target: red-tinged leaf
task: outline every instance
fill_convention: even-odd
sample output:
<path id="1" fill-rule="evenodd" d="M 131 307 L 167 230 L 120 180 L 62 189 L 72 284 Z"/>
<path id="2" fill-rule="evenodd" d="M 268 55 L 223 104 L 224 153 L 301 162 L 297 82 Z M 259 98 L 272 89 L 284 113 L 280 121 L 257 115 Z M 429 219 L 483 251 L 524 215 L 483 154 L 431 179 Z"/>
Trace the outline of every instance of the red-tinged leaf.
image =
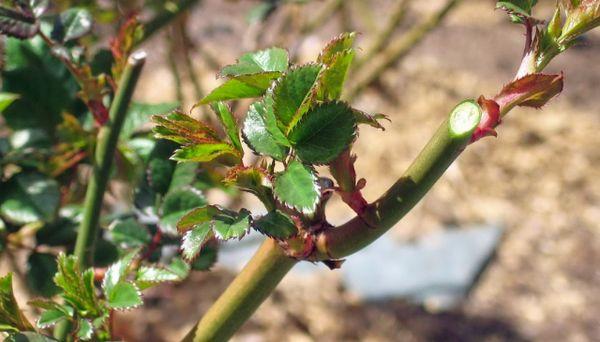
<path id="1" fill-rule="evenodd" d="M 201 122 L 179 111 L 175 111 L 165 116 L 153 115 L 152 119 L 157 125 L 154 129 L 156 139 L 157 138 L 171 140 L 181 144 L 185 144 L 216 143 L 220 141 L 216 133 L 212 128 Z"/>
<path id="2" fill-rule="evenodd" d="M 238 159 L 241 157 L 240 152 L 231 145 L 226 143 L 203 143 L 201 144 L 191 145 L 183 147 L 175 151 L 175 152 L 171 158 L 173 160 L 185 162 L 208 162 L 225 155 L 230 155 Z"/>
<path id="3" fill-rule="evenodd" d="M 356 32 L 347 32 L 341 34 L 330 41 L 321 52 L 317 59 L 317 62 L 327 65 L 331 64 L 336 55 L 346 50 L 351 49 L 354 42 L 356 36 Z"/>
<path id="4" fill-rule="evenodd" d="M 583 0 L 576 4 L 571 1 L 562 1 L 563 6 L 566 10 L 566 17 L 560 40 L 568 42 L 571 41 L 582 34 L 600 25 L 600 1 L 596 0 Z"/>
<path id="5" fill-rule="evenodd" d="M 139 22 L 136 13 L 130 13 L 126 18 L 119 30 L 118 36 L 110 41 L 110 48 L 115 62 L 112 68 L 112 76 L 116 84 L 117 83 L 127 63 L 127 59 L 133 50 L 137 42 L 141 37 L 143 33 L 142 26 Z"/>
<path id="6" fill-rule="evenodd" d="M 109 115 L 108 109 L 106 108 L 102 102 L 96 100 L 92 100 L 88 102 L 87 103 L 87 104 L 97 124 L 101 126 L 105 124 L 108 121 Z"/>
<path id="7" fill-rule="evenodd" d="M 378 129 L 385 130 L 384 126 L 379 122 L 382 120 L 386 120 L 391 123 L 391 121 L 387 115 L 380 113 L 375 114 L 371 115 L 363 111 L 352 108 L 357 124 L 365 124 Z"/>
<path id="8" fill-rule="evenodd" d="M 500 108 L 500 113 L 505 113 L 509 111 L 515 106 L 523 106 L 539 108 L 561 92 L 563 88 L 563 77 L 562 73 L 558 75 L 534 74 L 527 75 L 508 84 L 502 90 L 494 99 L 498 104 Z"/>
<path id="9" fill-rule="evenodd" d="M 470 143 L 472 143 L 484 137 L 489 136 L 497 136 L 495 129 L 501 122 L 500 112 L 500 108 L 498 104 L 493 100 L 487 99 L 481 95 L 478 100 L 478 104 L 482 109 L 482 114 L 480 122 L 478 126 L 472 135 Z"/>

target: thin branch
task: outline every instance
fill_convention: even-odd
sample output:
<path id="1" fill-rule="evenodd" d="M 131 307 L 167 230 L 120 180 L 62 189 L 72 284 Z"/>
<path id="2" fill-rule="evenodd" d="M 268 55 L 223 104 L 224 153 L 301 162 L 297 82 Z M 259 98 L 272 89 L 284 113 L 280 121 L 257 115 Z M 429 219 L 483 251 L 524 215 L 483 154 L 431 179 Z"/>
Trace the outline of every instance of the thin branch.
<path id="1" fill-rule="evenodd" d="M 399 40 L 395 40 L 378 54 L 374 56 L 370 62 L 348 83 L 352 85 L 348 90 L 345 95 L 346 100 L 351 100 L 381 77 L 385 71 L 395 64 L 413 49 L 434 29 L 438 26 L 447 15 L 461 0 L 449 0 L 441 9 L 429 18 L 403 35 Z"/>
<path id="2" fill-rule="evenodd" d="M 378 33 L 374 35 L 374 40 L 370 47 L 366 51 L 361 59 L 359 59 L 354 63 L 353 68 L 357 70 L 363 65 L 367 63 L 384 48 L 397 28 L 400 26 L 406 16 L 408 6 L 411 0 L 400 0 L 391 10 L 391 14 L 383 29 Z"/>
<path id="3" fill-rule="evenodd" d="M 150 38 L 177 17 L 184 12 L 188 10 L 195 5 L 201 1 L 199 0 L 182 0 L 176 4 L 173 4 L 155 16 L 155 17 L 144 24 L 144 35 L 142 39 L 137 43 L 140 44 Z"/>

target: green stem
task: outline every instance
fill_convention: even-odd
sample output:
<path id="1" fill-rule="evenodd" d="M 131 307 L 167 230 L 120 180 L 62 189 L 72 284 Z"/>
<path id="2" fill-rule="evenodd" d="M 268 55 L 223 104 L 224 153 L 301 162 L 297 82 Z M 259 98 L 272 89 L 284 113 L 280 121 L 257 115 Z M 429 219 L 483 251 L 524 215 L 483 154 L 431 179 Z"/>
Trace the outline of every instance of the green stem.
<path id="1" fill-rule="evenodd" d="M 464 101 L 455 108 L 401 179 L 388 190 L 374 205 L 376 212 L 380 215 L 377 228 L 370 227 L 360 218 L 356 218 L 338 228 L 329 230 L 318 237 L 315 260 L 325 260 L 344 257 L 368 245 L 392 226 L 419 201 L 466 146 L 481 117 L 481 110 L 474 101 Z M 183 341 L 223 341 L 231 337 L 269 295 L 297 261 L 286 256 L 273 240 L 267 240 L 242 271 L 187 336 Z"/>
<path id="2" fill-rule="evenodd" d="M 90 267 L 93 263 L 94 244 L 98 231 L 98 226 L 104 193 L 110 176 L 111 168 L 119 136 L 133 92 L 145 61 L 145 53 L 137 52 L 130 57 L 122 77 L 116 95 L 111 105 L 109 115 L 110 119 L 100 130 L 98 134 L 93 171 L 88 185 L 85 198 L 83 219 L 78 232 L 74 253 L 83 267 Z"/>
<path id="3" fill-rule="evenodd" d="M 287 273 L 298 261 L 286 256 L 276 242 L 268 238 L 240 273 L 183 340 L 196 342 L 211 341 L 227 341 L 255 311 L 272 292 Z"/>
<path id="4" fill-rule="evenodd" d="M 383 195 L 369 207 L 368 214 L 369 221 L 368 225 L 361 217 L 356 217 L 339 227 L 325 231 L 318 237 L 316 260 L 337 259 L 345 257 L 362 249 L 377 239 L 392 227 L 417 204 L 460 154 L 470 141 L 473 132 L 479 122 L 481 113 L 478 105 L 469 100 L 458 105 L 447 120 L 445 120 L 428 143 L 399 180 Z M 477 107 L 478 113 L 471 110 Z"/>
<path id="5" fill-rule="evenodd" d="M 146 57 L 145 53 L 138 52 L 131 55 L 125 68 L 114 99 L 110 107 L 109 120 L 100 130 L 98 134 L 94 162 L 94 166 L 86 192 L 84 207 L 84 215 L 77 236 L 74 254 L 83 268 L 93 266 L 94 245 L 98 232 L 98 226 L 104 194 L 109 178 L 113 159 L 119 136 L 127 111 L 130 101 L 134 91 Z M 70 329 L 70 323 L 65 321 L 58 324 L 53 335 L 60 341 L 68 340 L 68 333 Z"/>
<path id="6" fill-rule="evenodd" d="M 364 67 L 348 83 L 352 85 L 345 94 L 346 99 L 351 100 L 357 95 L 380 78 L 383 73 L 405 56 L 414 48 L 434 29 L 438 26 L 447 15 L 461 0 L 448 0 L 446 4 L 437 12 L 429 18 L 403 35 L 401 38 L 392 42 L 378 54 L 374 55 L 368 63 L 363 64 Z"/>

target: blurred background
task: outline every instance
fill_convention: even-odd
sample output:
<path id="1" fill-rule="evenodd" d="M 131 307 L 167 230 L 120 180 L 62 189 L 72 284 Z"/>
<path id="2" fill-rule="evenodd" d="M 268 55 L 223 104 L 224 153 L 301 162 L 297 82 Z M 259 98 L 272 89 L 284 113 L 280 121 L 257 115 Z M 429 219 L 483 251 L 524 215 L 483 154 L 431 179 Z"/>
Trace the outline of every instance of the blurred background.
<path id="1" fill-rule="evenodd" d="M 565 91 L 542 110 L 517 108 L 499 128 L 499 138 L 487 138 L 469 147 L 421 203 L 381 240 L 358 255 L 351 256 L 340 270 L 330 271 L 324 267 L 306 263 L 296 268 L 234 338 L 240 341 L 600 341 L 600 112 L 598 55 L 600 51 L 600 31 L 589 33 L 580 45 L 554 60 L 548 71 L 565 71 Z M 363 126 L 355 149 L 358 175 L 367 179 L 366 198 L 373 201 L 397 179 L 457 102 L 482 95 L 493 96 L 515 75 L 523 49 L 523 29 L 509 23 L 504 13 L 494 10 L 495 1 L 400 0 L 250 1 L 196 0 L 187 12 L 140 46 L 150 55 L 135 97 L 137 101 L 154 103 L 180 101 L 186 110 L 219 83 L 215 73 L 245 52 L 275 45 L 288 48 L 296 63 L 314 60 L 327 41 L 344 31 L 357 31 L 359 51 L 345 97 L 361 110 L 388 115 L 391 122 L 384 122 L 385 132 Z M 259 242 L 250 239 L 226 245 L 211 272 L 195 272 L 185 283 L 159 286 L 145 293 L 146 305 L 141 309 L 121 313 L 116 321 L 118 334 L 128 341 L 173 341 L 182 336 L 221 293 Z M 342 223 L 353 215 L 340 203 L 332 203 L 328 216 L 332 223 Z M 552 14 L 554 1 L 540 1 L 536 17 L 547 18 Z M 222 192 L 209 193 L 212 202 L 227 202 Z M 243 117 L 248 102 L 235 106 L 236 114 Z M 136 5 L 123 1 L 122 14 Z"/>

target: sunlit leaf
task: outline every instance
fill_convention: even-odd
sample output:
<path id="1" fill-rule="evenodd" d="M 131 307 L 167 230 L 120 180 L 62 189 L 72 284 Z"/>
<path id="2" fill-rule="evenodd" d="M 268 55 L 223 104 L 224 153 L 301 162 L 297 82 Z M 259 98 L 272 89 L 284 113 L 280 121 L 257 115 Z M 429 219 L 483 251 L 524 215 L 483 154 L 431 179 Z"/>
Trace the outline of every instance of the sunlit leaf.
<path id="1" fill-rule="evenodd" d="M 142 302 L 140 290 L 133 284 L 128 282 L 121 281 L 121 282 L 116 283 L 106 295 L 107 301 L 110 308 L 117 309 L 131 309 L 140 306 Z"/>
<path id="2" fill-rule="evenodd" d="M 53 30 L 51 35 L 53 40 L 63 43 L 83 37 L 90 32 L 92 28 L 93 20 L 91 13 L 84 8 L 70 8 L 58 15 L 54 22 Z"/>
<path id="3" fill-rule="evenodd" d="M 34 330 L 31 324 L 20 309 L 13 294 L 12 279 L 12 273 L 10 273 L 5 276 L 0 278 L 0 331 L 5 332 L 25 331 Z"/>
<path id="4" fill-rule="evenodd" d="M 206 205 L 206 200 L 202 192 L 194 188 L 189 186 L 170 191 L 166 195 L 161 208 L 161 217 L 158 225 L 163 233 L 172 234 L 177 234 L 177 224 L 180 219 L 192 209 Z"/>
<path id="5" fill-rule="evenodd" d="M 242 147 L 239 135 L 239 131 L 236 120 L 233 114 L 229 108 L 225 103 L 221 102 L 215 102 L 211 107 L 217 115 L 227 134 L 233 146 L 241 153 L 243 153 L 243 147 Z"/>
<path id="6" fill-rule="evenodd" d="M 278 127 L 273 108 L 271 96 L 266 96 L 264 100 L 254 103 L 250 106 L 244 122 L 243 135 L 246 142 L 256 154 L 269 156 L 277 160 L 282 160 L 287 156 L 290 143 Z"/>
<path id="7" fill-rule="evenodd" d="M 320 190 L 317 184 L 317 179 L 312 170 L 298 161 L 292 161 L 283 172 L 277 174 L 274 184 L 274 192 L 278 199 L 285 204 L 305 214 L 312 214 L 315 210 L 320 197 Z"/>
<path id="8" fill-rule="evenodd" d="M 87 312 L 93 315 L 100 312 L 98 299 L 95 292 L 94 281 L 94 273 L 91 268 L 82 272 L 78 264 L 76 256 L 67 256 L 61 252 L 57 259 L 58 271 L 54 277 L 54 281 L 63 291 L 62 295 L 66 302 L 72 306 L 77 310 L 81 312 Z"/>
<path id="9" fill-rule="evenodd" d="M 349 33 L 343 33 L 338 36 L 330 41 L 321 52 L 316 62 L 322 63 L 326 65 L 331 65 L 337 54 L 348 50 L 352 48 L 356 35 L 353 31 Z"/>
<path id="10" fill-rule="evenodd" d="M 227 155 L 240 159 L 240 152 L 231 145 L 226 143 L 202 143 L 204 144 L 191 145 L 183 147 L 175 151 L 171 159 L 176 161 L 185 162 L 209 162 L 221 156 Z"/>
<path id="11" fill-rule="evenodd" d="M 235 76 L 253 74 L 264 72 L 284 72 L 287 68 L 289 63 L 287 50 L 275 47 L 264 50 L 247 53 L 241 56 L 236 64 L 227 66 L 221 70 L 220 74 L 224 76 Z"/>
<path id="12" fill-rule="evenodd" d="M 271 85 L 274 80 L 278 78 L 281 74 L 280 72 L 265 72 L 256 74 L 235 76 L 213 90 L 198 103 L 201 104 L 206 104 L 218 101 L 235 100 L 239 99 L 259 97 L 263 95 Z"/>

